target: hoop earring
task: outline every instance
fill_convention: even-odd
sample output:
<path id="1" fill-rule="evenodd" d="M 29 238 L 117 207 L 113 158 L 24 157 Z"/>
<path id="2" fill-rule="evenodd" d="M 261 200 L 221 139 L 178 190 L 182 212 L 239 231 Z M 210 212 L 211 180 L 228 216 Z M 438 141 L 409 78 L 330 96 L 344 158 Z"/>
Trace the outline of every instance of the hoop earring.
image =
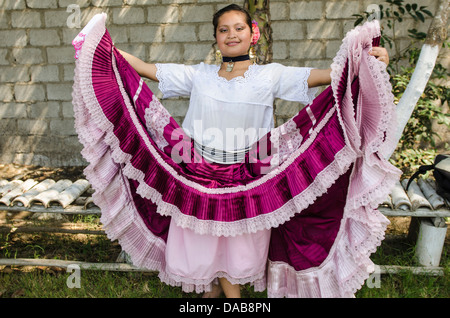
<path id="1" fill-rule="evenodd" d="M 253 46 L 251 46 L 249 51 L 250 61 L 251 59 L 252 63 L 256 63 L 256 57 L 257 59 L 255 47 Z"/>
<path id="2" fill-rule="evenodd" d="M 215 60 L 217 64 L 221 64 L 222 62 L 222 55 L 220 50 L 216 50 L 215 55 Z"/>

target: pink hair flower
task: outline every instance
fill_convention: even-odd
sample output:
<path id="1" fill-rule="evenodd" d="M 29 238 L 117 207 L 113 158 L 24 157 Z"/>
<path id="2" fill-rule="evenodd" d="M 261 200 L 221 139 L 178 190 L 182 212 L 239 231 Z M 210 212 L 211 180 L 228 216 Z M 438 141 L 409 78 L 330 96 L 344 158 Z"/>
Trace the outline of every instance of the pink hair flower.
<path id="1" fill-rule="evenodd" d="M 86 34 L 82 33 L 79 33 L 76 38 L 72 41 L 72 45 L 74 46 L 75 52 L 75 59 L 78 59 L 79 55 L 80 52 L 83 44 L 85 40 Z"/>
<path id="2" fill-rule="evenodd" d="M 258 25 L 258 24 L 254 19 L 252 22 L 252 29 L 253 33 L 251 45 L 256 45 L 260 37 L 260 31 Z"/>

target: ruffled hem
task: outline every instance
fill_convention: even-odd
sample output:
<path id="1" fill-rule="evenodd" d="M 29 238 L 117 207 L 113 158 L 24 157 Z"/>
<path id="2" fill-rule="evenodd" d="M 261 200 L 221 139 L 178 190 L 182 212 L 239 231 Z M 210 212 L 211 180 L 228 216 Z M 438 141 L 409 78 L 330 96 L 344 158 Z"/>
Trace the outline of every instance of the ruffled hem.
<path id="1" fill-rule="evenodd" d="M 171 273 L 165 272 L 160 272 L 158 276 L 161 281 L 169 285 L 182 288 L 183 292 L 189 293 L 193 292 L 200 293 L 210 292 L 212 288 L 213 284 L 218 284 L 218 278 L 226 278 L 231 284 L 236 285 L 236 284 L 241 285 L 248 284 L 252 285 L 255 291 L 260 292 L 264 291 L 267 285 L 266 282 L 266 271 L 264 271 L 259 273 L 252 276 L 239 278 L 232 277 L 228 273 L 224 272 L 217 272 L 214 276 L 207 279 L 194 279 L 177 275 Z"/>
<path id="2" fill-rule="evenodd" d="M 75 125 L 80 141 L 84 146 L 82 154 L 90 163 L 84 172 L 94 189 L 93 199 L 102 211 L 101 221 L 109 239 L 114 240 L 118 239 L 120 245 L 128 254 L 132 256 L 133 264 L 137 266 L 159 271 L 163 271 L 165 267 L 165 242 L 150 231 L 139 216 L 135 206 L 132 201 L 129 191 L 129 184 L 124 179 L 117 156 L 105 139 L 105 132 L 100 129 L 96 119 L 98 115 L 88 106 L 98 103 L 94 96 L 85 92 L 91 88 L 84 83 L 90 83 L 92 65 L 88 62 L 92 57 L 95 48 L 105 31 L 99 26 L 103 25 L 107 15 L 97 16 L 98 26 L 92 28 L 87 36 L 78 60 L 74 78 L 73 101 L 75 116 Z"/>
<path id="3" fill-rule="evenodd" d="M 346 144 L 358 154 L 352 171 L 344 214 L 337 237 L 326 259 L 318 266 L 298 271 L 285 262 L 269 261 L 268 278 L 268 297 L 353 297 L 355 292 L 363 285 L 375 268 L 370 256 L 382 242 L 389 220 L 376 209 L 389 194 L 402 172 L 384 160 L 384 154 L 389 152 L 395 145 L 391 138 L 395 122 L 393 98 L 388 74 L 385 70 L 385 64 L 367 55 L 372 45 L 366 41 L 380 36 L 377 20 L 349 31 L 332 65 L 332 84 L 335 100 L 344 102 L 338 107 L 340 120 L 345 130 Z M 362 72 L 369 72 L 375 85 L 370 86 L 379 100 L 380 107 L 375 112 L 363 114 L 365 118 L 357 124 L 352 118 L 360 119 L 365 105 L 359 104 L 356 108 L 359 113 L 355 113 L 350 90 L 342 91 L 341 75 L 344 71 L 356 75 Z M 374 128 L 371 132 L 363 125 L 371 120 Z M 354 76 L 348 76 L 347 88 L 352 84 Z M 352 68 L 353 64 L 367 69 L 361 70 Z M 365 57 L 364 63 L 359 62 Z"/>
<path id="4" fill-rule="evenodd" d="M 285 262 L 269 261 L 267 283 L 268 297 L 278 298 L 283 297 L 293 298 L 304 297 L 312 298 L 317 297 L 325 298 L 352 297 L 356 291 L 360 289 L 364 282 L 376 268 L 369 257 L 377 249 L 384 237 L 389 220 L 377 210 L 369 207 L 360 207 L 356 209 L 352 209 L 347 206 L 344 212 L 344 217 L 334 244 L 327 257 L 319 266 L 298 271 Z M 388 176 L 383 183 L 377 188 L 370 205 L 382 202 L 389 192 L 385 189 L 391 189 L 397 180 L 396 176 Z"/>

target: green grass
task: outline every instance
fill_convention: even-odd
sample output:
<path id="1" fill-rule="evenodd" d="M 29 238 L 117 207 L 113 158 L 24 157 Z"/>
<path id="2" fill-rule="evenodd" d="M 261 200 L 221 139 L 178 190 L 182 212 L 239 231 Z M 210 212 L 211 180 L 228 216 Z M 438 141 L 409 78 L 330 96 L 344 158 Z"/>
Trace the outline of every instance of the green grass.
<path id="1" fill-rule="evenodd" d="M 449 249 L 448 244 L 445 244 L 440 264 L 444 271 L 444 276 L 439 276 L 421 275 L 413 274 L 411 271 L 405 270 L 395 274 L 385 274 L 381 275 L 380 288 L 369 288 L 366 283 L 356 294 L 357 298 L 450 298 L 450 281 L 449 277 L 450 271 L 450 266 Z M 414 246 L 409 243 L 404 239 L 395 239 L 385 240 L 382 244 L 372 256 L 371 258 L 376 264 L 385 265 L 415 266 L 420 266 L 417 262 L 414 255 Z"/>
<path id="2" fill-rule="evenodd" d="M 156 273 L 122 272 L 114 272 L 90 270 L 81 270 L 80 288 L 69 288 L 67 282 L 71 274 L 64 269 L 49 267 L 8 267 L 0 266 L 0 298 L 200 298 L 199 294 L 182 292 L 181 288 L 168 286 L 160 282 Z M 114 262 L 120 251 L 120 247 L 116 242 L 112 242 L 104 235 L 31 233 L 16 233 L 10 234 L 0 233 L 0 258 L 41 258 L 67 260 L 76 260 L 88 262 Z M 445 276 L 435 276 L 415 275 L 407 271 L 396 274 L 387 274 L 381 275 L 379 288 L 371 288 L 365 285 L 355 294 L 357 298 L 450 298 L 449 270 L 450 266 L 449 247 L 446 243 L 440 265 L 444 268 Z M 397 238 L 385 240 L 372 257 L 375 264 L 389 265 L 416 266 L 413 246 L 405 240 L 402 235 Z M 252 286 L 242 286 L 242 296 L 248 298 L 263 298 L 267 296 L 265 292 L 260 293 L 254 292 Z M 98 220 L 72 219 L 76 223 L 89 223 L 91 228 L 95 230 Z"/>
<path id="3" fill-rule="evenodd" d="M 14 270 L 9 273 L 0 273 L 0 289 L 1 297 L 6 298 L 15 297 L 34 298 L 200 298 L 201 294 L 191 293 L 183 293 L 180 288 L 166 285 L 160 282 L 156 273 L 137 273 L 98 271 L 82 271 L 80 279 L 81 283 L 79 288 L 70 288 L 66 285 L 70 275 L 64 271 L 58 272 L 50 270 L 44 270 L 36 269 L 29 272 L 21 272 Z M 247 297 L 258 298 L 265 297 L 266 293 L 255 293 L 250 286 L 243 286 L 242 291 L 242 296 Z"/>

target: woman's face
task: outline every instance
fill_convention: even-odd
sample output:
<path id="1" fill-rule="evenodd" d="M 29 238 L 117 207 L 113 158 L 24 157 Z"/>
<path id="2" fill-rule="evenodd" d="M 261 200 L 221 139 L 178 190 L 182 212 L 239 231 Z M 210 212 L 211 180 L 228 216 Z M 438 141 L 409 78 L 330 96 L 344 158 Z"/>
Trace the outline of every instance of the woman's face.
<path id="1" fill-rule="evenodd" d="M 219 22 L 216 31 L 216 39 L 218 47 L 224 57 L 234 57 L 247 54 L 249 50 L 252 38 L 251 27 L 246 22 L 246 17 L 244 13 L 237 11 L 230 11 L 225 13 L 219 18 Z"/>

